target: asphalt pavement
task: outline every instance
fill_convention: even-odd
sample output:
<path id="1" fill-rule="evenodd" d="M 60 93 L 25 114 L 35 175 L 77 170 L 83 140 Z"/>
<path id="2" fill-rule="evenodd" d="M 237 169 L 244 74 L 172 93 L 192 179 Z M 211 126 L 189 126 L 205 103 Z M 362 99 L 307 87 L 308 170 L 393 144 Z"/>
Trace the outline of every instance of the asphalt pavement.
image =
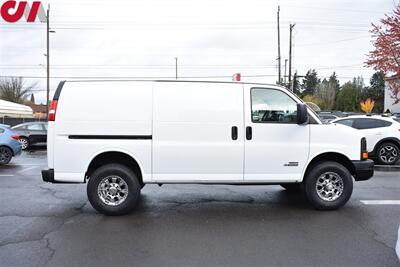
<path id="1" fill-rule="evenodd" d="M 327 212 L 316 211 L 309 207 L 299 194 L 290 194 L 278 186 L 167 185 L 160 187 L 156 185 L 146 185 L 142 192 L 141 202 L 137 210 L 128 216 L 118 217 L 108 217 L 98 214 L 87 201 L 85 185 L 44 184 L 39 171 L 46 167 L 46 151 L 38 149 L 16 158 L 9 165 L 0 167 L 0 266 L 197 266 L 396 266 L 400 266 L 394 250 L 400 219 L 400 171 L 377 171 L 372 180 L 355 184 L 353 196 L 348 204 L 340 210 Z"/>

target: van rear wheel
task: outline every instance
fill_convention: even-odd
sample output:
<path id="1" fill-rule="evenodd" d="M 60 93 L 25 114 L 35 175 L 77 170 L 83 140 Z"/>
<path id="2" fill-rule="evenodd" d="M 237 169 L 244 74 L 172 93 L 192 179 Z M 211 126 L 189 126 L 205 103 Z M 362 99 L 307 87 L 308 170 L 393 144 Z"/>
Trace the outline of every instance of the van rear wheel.
<path id="1" fill-rule="evenodd" d="M 118 164 L 107 164 L 95 170 L 90 176 L 87 188 L 87 193 L 89 201 L 94 208 L 100 213 L 113 216 L 124 215 L 132 211 L 136 206 L 139 200 L 141 187 L 139 180 L 133 171 L 124 165 Z"/>
<path id="2" fill-rule="evenodd" d="M 337 209 L 346 204 L 352 195 L 353 187 L 353 180 L 351 175 L 347 168 L 336 162 L 327 161 L 318 164 L 312 168 L 303 182 L 303 193 L 310 204 L 315 208 L 319 210 L 332 210 Z"/>

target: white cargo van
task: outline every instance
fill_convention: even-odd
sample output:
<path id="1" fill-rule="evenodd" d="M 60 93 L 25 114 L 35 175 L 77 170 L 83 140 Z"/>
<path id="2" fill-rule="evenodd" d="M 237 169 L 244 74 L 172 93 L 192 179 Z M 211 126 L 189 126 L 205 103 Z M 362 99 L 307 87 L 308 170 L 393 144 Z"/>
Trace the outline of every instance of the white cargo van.
<path id="1" fill-rule="evenodd" d="M 88 199 L 95 209 L 107 215 L 117 215 L 126 214 L 135 207 L 144 184 L 208 184 L 261 185 L 278 184 L 289 190 L 302 190 L 307 200 L 317 209 L 326 210 L 341 207 L 350 199 L 353 187 L 353 178 L 357 181 L 366 180 L 373 176 L 373 163 L 368 157 L 365 138 L 356 130 L 342 125 L 323 125 L 316 115 L 298 98 L 284 88 L 274 85 L 233 82 L 147 81 L 69 81 L 60 83 L 51 106 L 48 129 L 48 169 L 42 172 L 43 181 L 54 183 L 87 183 Z"/>

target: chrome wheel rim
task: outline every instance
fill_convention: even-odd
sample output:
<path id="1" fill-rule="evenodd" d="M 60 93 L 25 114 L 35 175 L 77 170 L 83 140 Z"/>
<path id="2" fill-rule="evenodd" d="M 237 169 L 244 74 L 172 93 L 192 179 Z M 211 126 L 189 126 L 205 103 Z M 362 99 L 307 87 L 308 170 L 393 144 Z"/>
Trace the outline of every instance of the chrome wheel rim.
<path id="1" fill-rule="evenodd" d="M 398 153 L 395 147 L 391 145 L 387 145 L 383 147 L 382 147 L 379 152 L 379 156 L 382 162 L 387 163 L 391 163 L 395 162 L 398 157 Z"/>
<path id="2" fill-rule="evenodd" d="M 28 147 L 28 143 L 27 139 L 23 138 L 19 139 L 19 141 L 21 145 L 22 149 L 26 149 Z"/>
<path id="3" fill-rule="evenodd" d="M 342 194 L 344 189 L 344 185 L 343 180 L 337 173 L 331 172 L 326 172 L 324 173 L 318 177 L 316 185 L 316 190 L 318 195 L 322 200 L 330 202 L 337 200 Z"/>
<path id="4" fill-rule="evenodd" d="M 104 204 L 111 206 L 115 206 L 119 205 L 125 201 L 128 195 L 128 185 L 121 177 L 114 175 L 111 176 L 108 176 L 102 179 L 98 186 L 98 196 Z"/>
<path id="5" fill-rule="evenodd" d="M 3 147 L 1 148 L 0 149 L 0 163 L 8 163 L 10 159 L 12 156 L 11 151 L 8 149 Z"/>

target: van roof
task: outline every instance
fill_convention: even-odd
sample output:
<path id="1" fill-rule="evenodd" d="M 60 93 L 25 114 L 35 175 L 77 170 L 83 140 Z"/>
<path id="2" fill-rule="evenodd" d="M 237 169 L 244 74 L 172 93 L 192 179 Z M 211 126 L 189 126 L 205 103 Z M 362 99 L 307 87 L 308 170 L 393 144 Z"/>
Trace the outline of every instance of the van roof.
<path id="1" fill-rule="evenodd" d="M 215 83 L 238 84 L 242 84 L 255 85 L 266 86 L 270 87 L 279 88 L 279 89 L 289 91 L 288 89 L 282 86 L 274 84 L 258 83 L 245 82 L 233 81 L 209 81 L 187 80 L 156 80 L 134 79 L 120 79 L 114 80 L 110 79 L 95 79 L 89 80 L 64 80 L 60 82 L 56 90 L 54 95 L 53 100 L 58 100 L 60 96 L 63 87 L 66 82 L 71 83 L 97 82 L 173 82 L 178 83 L 182 82 L 203 83 Z"/>
<path id="2" fill-rule="evenodd" d="M 204 83 L 218 83 L 239 84 L 251 84 L 264 85 L 278 87 L 286 89 L 288 89 L 284 87 L 276 84 L 261 83 L 259 82 L 252 82 L 232 81 L 214 81 L 206 80 L 202 81 L 196 80 L 178 80 L 158 79 L 153 80 L 139 79 L 89 79 L 87 80 L 67 80 L 63 82 L 131 82 L 179 82 L 183 82 Z"/>

